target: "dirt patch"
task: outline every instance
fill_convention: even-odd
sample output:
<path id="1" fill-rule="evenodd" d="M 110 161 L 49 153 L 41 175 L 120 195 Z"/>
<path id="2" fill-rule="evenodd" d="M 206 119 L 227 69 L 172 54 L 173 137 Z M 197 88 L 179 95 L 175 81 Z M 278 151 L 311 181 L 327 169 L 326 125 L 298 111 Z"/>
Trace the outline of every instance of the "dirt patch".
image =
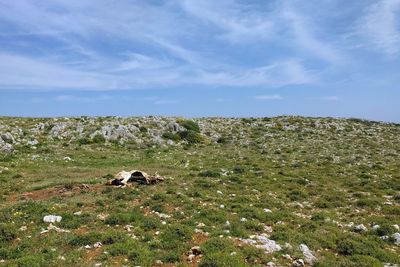
<path id="1" fill-rule="evenodd" d="M 91 249 L 86 251 L 86 254 L 84 254 L 83 259 L 83 260 L 87 262 L 91 262 L 95 259 L 101 255 L 103 250 L 101 248 L 97 248 L 95 249 Z"/>
<path id="2" fill-rule="evenodd" d="M 192 240 L 193 238 L 193 243 L 196 245 L 200 245 L 207 241 L 208 239 L 208 235 L 207 235 L 203 233 L 197 233 L 193 235 Z"/>
<path id="3" fill-rule="evenodd" d="M 81 227 L 80 227 L 73 232 L 78 235 L 83 235 L 89 232 L 89 228 L 87 226 L 83 226 Z"/>
<path id="4" fill-rule="evenodd" d="M 65 197 L 70 197 L 76 194 L 78 194 L 84 191 L 99 191 L 104 187 L 101 185 L 90 185 L 82 184 L 80 185 L 57 186 L 55 187 L 42 189 L 29 192 L 26 192 L 22 194 L 17 196 L 16 198 L 20 200 L 46 200 L 56 196 Z"/>

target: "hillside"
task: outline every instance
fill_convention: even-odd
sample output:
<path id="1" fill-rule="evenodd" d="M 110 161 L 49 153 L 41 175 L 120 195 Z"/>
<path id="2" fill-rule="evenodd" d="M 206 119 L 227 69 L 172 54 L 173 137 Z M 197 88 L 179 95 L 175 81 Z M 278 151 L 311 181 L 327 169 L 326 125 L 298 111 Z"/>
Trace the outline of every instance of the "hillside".
<path id="1" fill-rule="evenodd" d="M 400 125 L 351 119 L 288 117 L 262 118 L 204 118 L 189 120 L 181 118 L 153 117 L 3 118 L 0 123 L 0 266 L 254 266 L 396 266 L 400 261 Z M 163 176 L 165 180 L 154 185 L 132 184 L 126 187 L 107 186 L 106 182 L 123 170 L 139 170 Z M 62 216 L 61 221 L 50 224 L 43 221 L 45 215 Z"/>

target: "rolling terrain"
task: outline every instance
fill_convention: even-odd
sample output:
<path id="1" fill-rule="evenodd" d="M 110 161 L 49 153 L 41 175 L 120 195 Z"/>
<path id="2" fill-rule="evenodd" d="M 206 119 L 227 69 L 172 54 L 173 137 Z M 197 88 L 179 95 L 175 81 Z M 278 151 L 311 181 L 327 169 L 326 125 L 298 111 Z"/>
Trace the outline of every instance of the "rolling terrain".
<path id="1" fill-rule="evenodd" d="M 0 117 L 0 266 L 312 266 L 399 266 L 400 260 L 400 125 L 351 119 L 288 117 L 268 118 L 202 118 L 190 120 L 170 117 L 136 117 L 20 118 Z M 106 182 L 123 170 L 139 170 L 163 176 L 165 180 L 151 186 L 133 183 L 126 187 L 107 186 Z M 61 216 L 61 221 L 50 223 L 43 220 L 46 215 Z"/>

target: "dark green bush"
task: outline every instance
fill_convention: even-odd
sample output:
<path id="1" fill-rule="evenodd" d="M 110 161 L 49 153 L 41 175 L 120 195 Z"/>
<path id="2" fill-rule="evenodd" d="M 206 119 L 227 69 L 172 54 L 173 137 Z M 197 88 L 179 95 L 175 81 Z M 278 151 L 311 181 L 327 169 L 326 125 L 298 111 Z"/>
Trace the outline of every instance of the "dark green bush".
<path id="1" fill-rule="evenodd" d="M 186 129 L 186 130 L 195 132 L 200 133 L 200 129 L 199 125 L 195 122 L 191 120 L 184 120 L 182 121 L 178 121 L 179 124 Z"/>
<path id="2" fill-rule="evenodd" d="M 78 139 L 78 144 L 83 145 L 85 145 L 90 144 L 90 140 L 87 138 L 86 137 Z"/>
<path id="3" fill-rule="evenodd" d="M 4 223 L 0 223 L 0 243 L 8 242 L 16 238 L 16 229 L 14 225 Z"/>
<path id="4" fill-rule="evenodd" d="M 97 135 L 93 136 L 92 141 L 92 143 L 96 144 L 100 144 L 105 143 L 106 140 L 103 135 L 99 134 L 95 134 Z"/>
<path id="5" fill-rule="evenodd" d="M 198 175 L 198 176 L 203 177 L 219 177 L 222 175 L 219 172 L 211 170 L 207 170 L 200 172 Z"/>
<path id="6" fill-rule="evenodd" d="M 392 225 L 388 224 L 382 224 L 381 226 L 374 231 L 378 236 L 385 236 L 385 235 L 389 236 L 396 232 L 396 230 Z"/>
<path id="7" fill-rule="evenodd" d="M 172 141 L 179 142 L 177 141 L 181 140 L 181 138 L 179 134 L 171 132 L 166 132 L 161 136 L 165 139 L 174 140 Z"/>
<path id="8" fill-rule="evenodd" d="M 203 136 L 199 133 L 191 130 L 189 130 L 185 131 L 179 132 L 179 135 L 181 139 L 185 140 L 189 143 L 191 144 L 202 143 L 204 140 Z"/>

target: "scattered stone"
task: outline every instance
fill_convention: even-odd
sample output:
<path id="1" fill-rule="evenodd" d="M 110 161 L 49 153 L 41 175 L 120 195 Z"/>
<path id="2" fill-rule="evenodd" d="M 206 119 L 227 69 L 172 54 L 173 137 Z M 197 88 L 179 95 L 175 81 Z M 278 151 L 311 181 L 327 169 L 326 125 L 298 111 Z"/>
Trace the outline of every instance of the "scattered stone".
<path id="1" fill-rule="evenodd" d="M 385 241 L 389 240 L 389 236 L 385 235 L 383 236 L 382 236 L 379 238 Z"/>
<path id="2" fill-rule="evenodd" d="M 0 152 L 2 152 L 6 154 L 12 154 L 15 150 L 11 144 L 5 143 L 7 144 L 1 145 L 0 146 Z"/>
<path id="3" fill-rule="evenodd" d="M 295 267 L 304 267 L 305 265 L 304 260 L 302 259 L 295 259 L 297 260 L 293 261 L 292 266 Z"/>
<path id="4" fill-rule="evenodd" d="M 51 222 L 48 227 L 47 228 L 47 229 L 41 231 L 40 234 L 43 234 L 53 230 L 59 233 L 69 233 L 70 231 L 71 230 L 62 229 L 56 226 L 54 226 Z"/>
<path id="5" fill-rule="evenodd" d="M 273 240 L 269 239 L 266 235 L 267 234 L 260 234 L 262 235 L 258 235 L 250 236 L 250 239 L 241 239 L 242 242 L 250 245 L 254 245 L 256 247 L 265 251 L 265 253 L 271 253 L 276 252 L 282 250 L 282 247 Z"/>
<path id="6" fill-rule="evenodd" d="M 67 156 L 62 159 L 65 161 L 69 161 L 73 160 L 69 157 Z"/>
<path id="7" fill-rule="evenodd" d="M 162 213 L 157 212 L 153 212 L 160 218 L 163 219 L 167 219 L 171 217 L 170 215 Z"/>
<path id="8" fill-rule="evenodd" d="M 273 262 L 271 261 L 267 263 L 266 266 L 269 267 L 274 267 L 277 265 Z"/>
<path id="9" fill-rule="evenodd" d="M 21 231 L 26 231 L 27 230 L 27 226 L 23 225 L 25 226 L 22 226 L 18 229 Z"/>
<path id="10" fill-rule="evenodd" d="M 5 142 L 11 144 L 15 142 L 15 140 L 13 136 L 9 133 L 8 132 L 1 135 L 1 139 Z"/>
<path id="11" fill-rule="evenodd" d="M 27 143 L 26 144 L 31 146 L 35 146 L 40 143 L 35 139 L 33 140 L 27 141 Z"/>
<path id="12" fill-rule="evenodd" d="M 272 233 L 273 230 L 271 226 L 265 225 L 263 229 L 264 229 L 264 231 L 268 233 Z"/>
<path id="13" fill-rule="evenodd" d="M 31 161 L 32 159 L 33 161 L 39 159 L 40 157 L 40 155 L 32 155 L 31 157 Z"/>
<path id="14" fill-rule="evenodd" d="M 272 211 L 272 210 L 266 208 L 265 207 L 264 212 L 268 213 L 271 213 Z"/>
<path id="15" fill-rule="evenodd" d="M 354 228 L 354 231 L 359 232 L 364 232 L 368 231 L 367 227 L 362 224 L 358 224 L 360 225 L 356 225 Z"/>
<path id="16" fill-rule="evenodd" d="M 132 227 L 134 226 L 130 225 L 125 225 L 124 228 L 127 232 L 131 232 L 132 231 Z"/>
<path id="17" fill-rule="evenodd" d="M 292 259 L 291 255 L 287 254 L 283 254 L 282 256 L 283 258 L 288 260 L 292 260 Z"/>
<path id="18" fill-rule="evenodd" d="M 192 262 L 195 257 L 195 255 L 193 254 L 189 254 L 187 257 L 187 261 Z"/>
<path id="19" fill-rule="evenodd" d="M 393 226 L 396 230 L 400 230 L 400 226 L 398 224 L 394 224 Z"/>
<path id="20" fill-rule="evenodd" d="M 78 212 L 74 212 L 73 215 L 78 216 L 80 216 L 82 213 L 82 211 L 76 211 Z"/>
<path id="21" fill-rule="evenodd" d="M 98 214 L 97 217 L 99 219 L 103 221 L 107 219 L 109 215 L 110 214 L 100 213 L 102 214 Z"/>
<path id="22" fill-rule="evenodd" d="M 44 215 L 43 221 L 47 223 L 50 223 L 61 222 L 62 218 L 61 216 L 53 215 L 46 215 L 45 217 Z"/>
<path id="23" fill-rule="evenodd" d="M 245 218 L 241 218 L 240 221 L 242 222 L 246 222 L 248 220 Z"/>
<path id="24" fill-rule="evenodd" d="M 95 248 L 99 248 L 103 246 L 104 245 L 100 242 L 96 242 L 93 246 Z"/>
<path id="25" fill-rule="evenodd" d="M 299 247 L 299 249 L 303 254 L 305 258 L 305 262 L 312 265 L 317 259 L 312 253 L 308 246 L 304 244 L 300 244 Z"/>
<path id="26" fill-rule="evenodd" d="M 175 145 L 175 142 L 172 140 L 168 139 L 166 143 L 166 144 L 170 146 Z"/>
<path id="27" fill-rule="evenodd" d="M 394 233 L 391 237 L 393 240 L 395 245 L 396 245 L 400 246 L 400 233 L 398 232 L 396 233 Z"/>
<path id="28" fill-rule="evenodd" d="M 160 260 L 156 260 L 155 263 L 155 265 L 163 265 L 164 263 Z"/>
<path id="29" fill-rule="evenodd" d="M 65 261 L 66 260 L 64 256 L 59 256 L 58 259 L 61 260 Z"/>
<path id="30" fill-rule="evenodd" d="M 373 225 L 372 230 L 374 230 L 374 231 L 380 228 L 380 225 Z"/>

